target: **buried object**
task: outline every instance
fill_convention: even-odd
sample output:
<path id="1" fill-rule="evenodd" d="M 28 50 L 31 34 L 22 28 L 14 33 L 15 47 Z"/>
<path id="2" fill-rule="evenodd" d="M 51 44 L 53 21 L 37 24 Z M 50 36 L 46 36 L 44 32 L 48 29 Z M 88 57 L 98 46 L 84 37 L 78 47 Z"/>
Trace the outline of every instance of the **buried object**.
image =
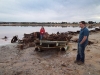
<path id="1" fill-rule="evenodd" d="M 12 40 L 11 38 L 11 43 L 15 43 L 18 39 L 18 38 L 17 34 L 16 36 L 13 36 Z"/>
<path id="2" fill-rule="evenodd" d="M 4 38 L 1 39 L 7 40 L 9 38 L 6 36 L 4 36 Z"/>

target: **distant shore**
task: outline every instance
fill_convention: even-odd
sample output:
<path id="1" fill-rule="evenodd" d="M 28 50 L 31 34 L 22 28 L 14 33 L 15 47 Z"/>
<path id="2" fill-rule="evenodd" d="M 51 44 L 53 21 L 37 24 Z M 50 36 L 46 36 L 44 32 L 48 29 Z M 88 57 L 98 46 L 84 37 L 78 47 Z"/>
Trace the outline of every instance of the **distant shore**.
<path id="1" fill-rule="evenodd" d="M 0 24 L 0 26 L 60 26 L 64 27 L 71 26 L 79 26 L 79 24 Z M 85 24 L 88 26 L 100 26 L 100 24 Z"/>

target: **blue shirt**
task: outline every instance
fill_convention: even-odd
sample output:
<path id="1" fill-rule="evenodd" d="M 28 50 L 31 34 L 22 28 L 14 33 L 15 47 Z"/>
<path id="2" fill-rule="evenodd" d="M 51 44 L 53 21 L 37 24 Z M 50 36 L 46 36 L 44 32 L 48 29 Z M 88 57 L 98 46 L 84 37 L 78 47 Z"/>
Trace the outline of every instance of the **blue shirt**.
<path id="1" fill-rule="evenodd" d="M 87 36 L 87 38 L 83 44 L 81 45 L 87 45 L 88 43 L 89 30 L 85 27 L 84 28 L 80 30 L 79 38 L 78 42 L 79 44 L 82 40 L 84 36 Z"/>

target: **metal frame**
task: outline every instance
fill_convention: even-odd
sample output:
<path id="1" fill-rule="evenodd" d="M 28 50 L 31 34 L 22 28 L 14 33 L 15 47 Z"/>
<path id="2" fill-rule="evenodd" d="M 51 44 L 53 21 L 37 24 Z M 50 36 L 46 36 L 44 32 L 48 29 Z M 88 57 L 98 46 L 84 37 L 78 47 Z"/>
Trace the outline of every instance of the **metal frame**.
<path id="1" fill-rule="evenodd" d="M 36 45 L 35 49 L 39 51 L 41 51 L 41 49 L 45 49 L 43 50 L 47 49 L 45 50 L 52 49 L 58 49 L 63 50 L 61 49 L 67 50 L 68 46 L 67 45 L 68 41 L 52 41 L 44 40 L 40 40 L 40 44 L 38 45 Z M 50 44 L 55 44 L 55 46 L 54 47 L 50 47 Z M 44 47 L 43 44 L 47 44 L 47 47 Z"/>

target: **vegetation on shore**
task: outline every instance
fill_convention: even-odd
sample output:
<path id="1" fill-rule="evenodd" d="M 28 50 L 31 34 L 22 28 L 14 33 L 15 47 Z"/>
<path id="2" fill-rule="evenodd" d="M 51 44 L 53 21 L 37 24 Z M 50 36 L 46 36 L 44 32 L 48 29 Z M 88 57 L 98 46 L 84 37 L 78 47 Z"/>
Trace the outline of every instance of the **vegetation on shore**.
<path id="1" fill-rule="evenodd" d="M 71 22 L 73 23 L 67 22 L 0 22 L 0 26 L 75 26 L 79 25 L 79 22 Z M 99 26 L 100 24 L 100 22 L 96 23 L 98 22 L 89 21 L 85 23 L 89 26 L 92 25 Z"/>

